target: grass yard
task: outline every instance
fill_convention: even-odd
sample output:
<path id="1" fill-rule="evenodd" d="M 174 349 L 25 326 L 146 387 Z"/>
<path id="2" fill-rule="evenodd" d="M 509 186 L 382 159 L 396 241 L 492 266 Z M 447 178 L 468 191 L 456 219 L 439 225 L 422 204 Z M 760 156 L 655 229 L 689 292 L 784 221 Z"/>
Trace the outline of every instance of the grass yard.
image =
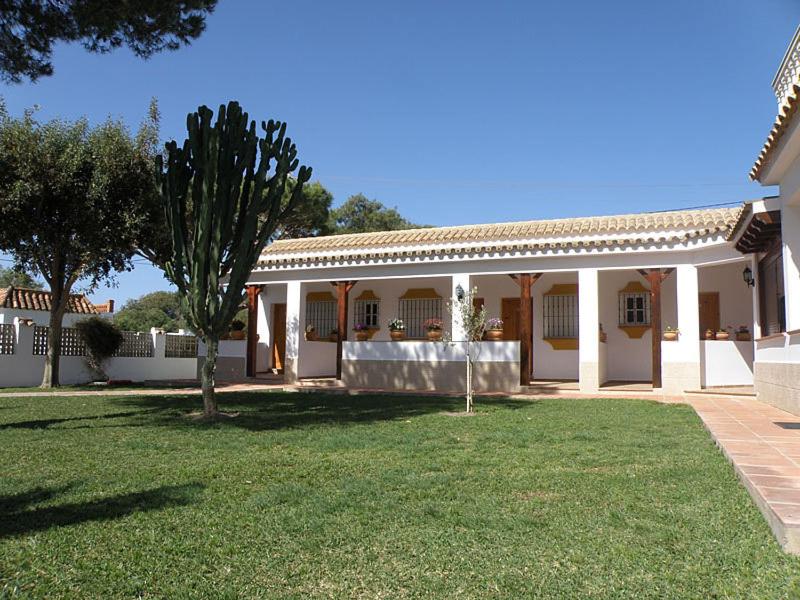
<path id="1" fill-rule="evenodd" d="M 313 394 L 251 393 L 222 395 L 222 409 L 242 413 L 224 424 L 204 425 L 184 416 L 198 407 L 199 397 L 84 397 L 0 398 L 0 597 L 82 598 L 401 597 L 783 598 L 800 596 L 800 559 L 783 554 L 755 506 L 689 407 L 621 400 L 479 400 L 476 417 L 452 417 L 441 412 L 462 409 L 462 401 L 430 398 L 329 396 Z"/>

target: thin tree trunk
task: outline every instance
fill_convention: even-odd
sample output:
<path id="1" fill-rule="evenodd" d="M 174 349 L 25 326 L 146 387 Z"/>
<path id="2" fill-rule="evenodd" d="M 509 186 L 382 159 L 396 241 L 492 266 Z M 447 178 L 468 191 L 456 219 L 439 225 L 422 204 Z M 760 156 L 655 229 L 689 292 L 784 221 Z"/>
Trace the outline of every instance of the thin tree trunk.
<path id="1" fill-rule="evenodd" d="M 201 385 L 205 418 L 213 418 L 217 416 L 218 412 L 215 391 L 215 374 L 219 340 L 213 340 L 209 339 L 205 341 L 207 347 L 205 360 L 201 372 Z"/>
<path id="2" fill-rule="evenodd" d="M 62 323 L 66 305 L 62 300 L 63 293 L 53 292 L 51 298 L 52 305 L 49 320 L 49 326 L 47 350 L 41 387 L 46 388 L 60 386 L 60 374 L 59 376 L 62 335 Z"/>
<path id="3" fill-rule="evenodd" d="M 467 341 L 467 388 L 467 405 L 466 412 L 470 413 L 473 409 L 473 400 L 472 375 L 471 342 Z"/>

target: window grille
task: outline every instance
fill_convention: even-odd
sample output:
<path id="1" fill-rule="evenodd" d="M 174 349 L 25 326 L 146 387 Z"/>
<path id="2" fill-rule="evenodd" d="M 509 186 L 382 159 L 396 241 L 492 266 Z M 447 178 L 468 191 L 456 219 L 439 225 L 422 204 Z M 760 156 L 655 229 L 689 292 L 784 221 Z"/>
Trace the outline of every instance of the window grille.
<path id="1" fill-rule="evenodd" d="M 165 358 L 197 358 L 197 338 L 191 335 L 171 334 L 166 334 L 165 343 Z"/>
<path id="2" fill-rule="evenodd" d="M 62 328 L 61 347 L 61 356 L 86 356 L 86 351 L 85 344 L 76 328 Z M 50 334 L 50 328 L 45 326 L 34 326 L 33 355 L 43 356 L 47 354 L 48 339 Z"/>
<path id="3" fill-rule="evenodd" d="M 0 324 L 0 355 L 12 355 L 15 351 L 15 327 L 11 324 Z"/>
<path id="4" fill-rule="evenodd" d="M 649 325 L 651 322 L 651 301 L 649 292 L 621 292 L 619 295 L 619 325 Z"/>
<path id="5" fill-rule="evenodd" d="M 123 341 L 120 347 L 114 355 L 116 357 L 134 357 L 149 358 L 153 356 L 154 352 L 152 334 L 140 332 L 122 331 Z"/>
<path id="6" fill-rule="evenodd" d="M 354 303 L 354 325 L 363 324 L 371 328 L 379 328 L 380 300 L 370 299 L 368 300 L 356 300 Z"/>
<path id="7" fill-rule="evenodd" d="M 429 319 L 433 318 L 442 319 L 442 298 L 401 298 L 399 301 L 399 317 L 404 323 L 407 338 L 426 338 L 426 331 L 424 327 L 424 322 Z"/>
<path id="8" fill-rule="evenodd" d="M 326 337 L 335 329 L 337 329 L 337 302 L 334 300 L 309 300 L 306 304 L 306 328 L 310 325 L 314 327 L 316 334 L 321 337 Z"/>
<path id="9" fill-rule="evenodd" d="M 578 338 L 578 294 L 552 294 L 543 296 L 543 331 L 545 339 L 564 338 Z"/>

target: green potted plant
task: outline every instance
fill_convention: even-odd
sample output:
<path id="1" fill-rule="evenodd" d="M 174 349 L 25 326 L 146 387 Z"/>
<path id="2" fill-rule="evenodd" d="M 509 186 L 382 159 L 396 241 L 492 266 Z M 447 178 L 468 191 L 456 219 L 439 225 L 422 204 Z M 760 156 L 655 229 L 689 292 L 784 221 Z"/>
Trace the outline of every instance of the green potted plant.
<path id="1" fill-rule="evenodd" d="M 242 320 L 238 319 L 234 319 L 231 323 L 229 332 L 229 336 L 231 340 L 241 340 L 245 339 L 246 335 L 245 331 L 246 325 Z"/>
<path id="2" fill-rule="evenodd" d="M 677 341 L 679 334 L 679 330 L 676 328 L 672 328 L 671 326 L 667 326 L 663 333 L 663 341 Z"/>
<path id="3" fill-rule="evenodd" d="M 397 341 L 405 339 L 405 326 L 404 321 L 398 318 L 395 318 L 390 321 L 388 325 L 391 339 Z"/>
<path id="4" fill-rule="evenodd" d="M 491 318 L 486 321 L 485 330 L 485 336 L 488 341 L 499 341 L 503 339 L 503 328 L 504 324 L 502 319 L 498 318 Z"/>
<path id="5" fill-rule="evenodd" d="M 355 333 L 356 341 L 365 341 L 369 339 L 370 335 L 369 327 L 363 323 L 356 323 L 353 329 Z"/>
<path id="6" fill-rule="evenodd" d="M 422 324 L 426 332 L 428 340 L 433 341 L 438 341 L 442 339 L 443 321 L 438 318 L 429 318 Z"/>

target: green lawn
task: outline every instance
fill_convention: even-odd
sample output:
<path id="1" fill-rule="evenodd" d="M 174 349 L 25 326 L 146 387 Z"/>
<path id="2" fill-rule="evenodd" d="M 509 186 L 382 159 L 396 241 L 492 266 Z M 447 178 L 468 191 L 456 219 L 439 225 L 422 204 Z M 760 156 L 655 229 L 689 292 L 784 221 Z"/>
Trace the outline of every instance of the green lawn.
<path id="1" fill-rule="evenodd" d="M 204 425 L 184 416 L 198 406 L 199 398 L 120 397 L 0 398 L 0 596 L 96 598 L 399 597 L 788 598 L 800 595 L 800 560 L 783 554 L 748 496 L 690 408 L 624 400 L 479 401 L 476 417 L 452 417 L 442 412 L 462 409 L 461 401 L 429 398 L 328 396 L 315 394 L 250 393 L 222 395 L 222 409 L 242 414 L 220 425 Z"/>

